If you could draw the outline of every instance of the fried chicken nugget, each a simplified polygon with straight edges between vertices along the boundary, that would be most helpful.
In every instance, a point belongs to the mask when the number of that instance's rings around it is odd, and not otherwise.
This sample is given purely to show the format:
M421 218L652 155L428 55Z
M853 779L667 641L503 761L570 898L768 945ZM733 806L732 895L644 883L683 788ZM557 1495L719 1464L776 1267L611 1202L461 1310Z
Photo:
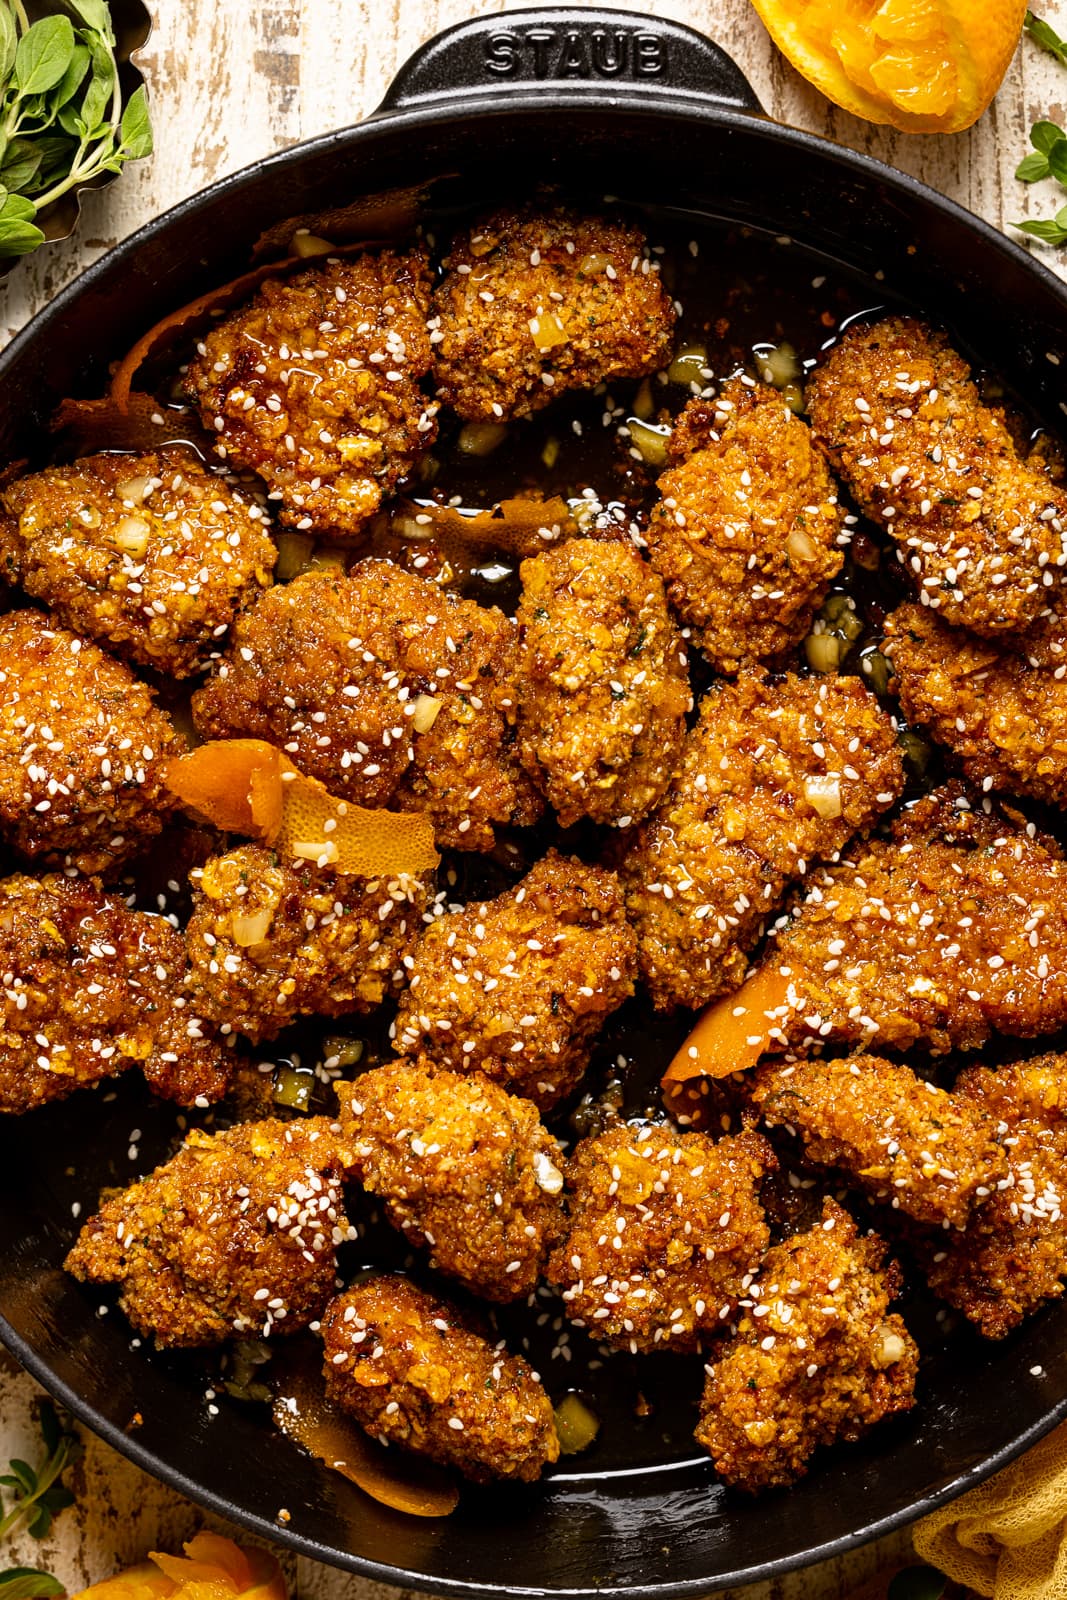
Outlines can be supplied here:
M789 997L776 1020L776 1041L795 1040L807 1033L866 1048L875 1038L882 1048L907 1049L922 1043L936 1053L980 1048L994 1032L1025 1038L1055 1031L1067 1021L1067 867L1057 848L1021 819L956 785L948 785L912 805L896 820L890 837L854 846L839 864L820 868L809 876L807 891L768 947L764 962L789 975Z
M923 1223L961 1227L1007 1174L1007 1160L997 1140L997 1120L974 1100L946 1091L917 1076L908 1066L873 1056L856 1056L832 1060L811 1059L783 1065L770 1061L761 1066L754 1076L750 1098L768 1127L786 1127L799 1136L808 1162L840 1169L876 1202L887 1203Z
M993 1071L980 1067L967 1068L956 1081L956 1095L996 1121L1007 1154L1009 1170L992 1195L972 1216L964 1230L911 1237L912 1245L933 1291L969 1318L987 1338L1000 1339L1016 1327L1044 1301L1061 1296L1067 1271L1067 1057L1046 1055Z
M323 1318L324 1370L328 1397L373 1436L453 1468L479 1484L501 1479L533 1482L560 1454L552 1406L537 1376L522 1358L508 1353L501 1342L493 1344L455 1308L397 1275L383 1275L364 1280L331 1301Z
M168 759L184 752L185 742L156 704L153 693L124 664L110 658L94 644L50 623L49 618L33 608L0 616L0 831L23 855L57 865L71 863L86 874L105 872L118 866L160 832L173 804L162 778Z
M899 796L905 779L892 721L858 679L845 677L768 679L748 671L733 682L716 681L703 700L699 722L688 735L680 767L660 806L620 856L618 870L626 892L627 912L637 932L639 969L657 1008L703 1005L740 984L762 927L780 904L788 883L803 876L820 857L833 856L856 831L870 826Z
M477 1070L546 1111L575 1088L588 1065L591 1046L604 1021L634 992L635 940L626 918L616 875L551 851L512 889L487 902L475 902L435 919L424 931L409 963L409 987L401 998L395 1025L395 1049L402 1055L424 1055L459 1072Z
M514 705L519 636L514 622L499 611L445 594L435 585L384 560L364 560L345 573L314 571L269 591L237 624L231 649L213 677L193 696L194 721L204 737L256 736L280 745L302 771L321 780L332 793L361 805L429 812L440 846L487 852L495 843L494 825L529 825L538 819L543 805L514 755L514 734L507 722Z
M212 1345L236 1334L295 1333L321 1314L335 1288L335 1246L356 1236L345 1215L341 1179L352 1155L327 1118L313 1117L294 1122L269 1120L240 1125L213 1136L193 1129L177 1156L105 1203L84 1226L64 1265L81 1282L120 1284L120 1304L134 1327L161 1347Z
M522 642L520 664L522 689L517 698L520 760L568 827L583 817L624 827L642 818L660 799L673 773L685 735L685 716L691 705L685 648L667 609L661 581L631 546L580 539L521 563L523 590L517 616Z
M897 317L848 331L808 382L807 401L814 435L864 511L888 531L898 545L898 558L918 585L920 601L952 624L989 636L1026 628L1062 586L1067 558L1067 491L1020 458L1002 417L982 403L967 366L944 335L911 318Z
M426 252L419 247L406 253L384 250L328 261L286 278L267 279L249 302L217 323L204 338L184 380L222 459L255 471L266 481L282 522L301 530L327 532L335 539L358 538L379 506L435 439L435 406L419 385L432 364L426 319L429 307L430 271Z
M107 894L96 880L56 873L39 879L18 873L0 882L0 1112L21 1113L139 1065L155 1092L184 1104L205 1104L225 1094L233 1060L190 1000L185 949L181 934L164 917L130 909L122 895Z
M724 384L716 400L692 399L676 422L668 448L670 467L659 479L660 498L650 516L647 533L651 563L666 583L668 600L716 670L732 674L744 666L779 660L804 636L844 558L837 544L844 517L834 484L804 424L773 388L735 379Z
M227 1031L234 1030L255 1041L273 1038L299 1015L333 1016L372 1010L403 985L402 957L420 931L429 893L422 881L408 877L369 880L316 867L285 865L266 847L249 843L213 859L191 874L193 909L186 928L192 990L198 1007Z
M383 1200L387 1216L413 1246L430 1249L429 1264L486 1299L501 1302L525 1298L536 1285L547 1253L564 1230L562 1152L556 1140L545 1130L531 1101L509 1094L478 1072L465 1075L421 1061L386 1064L337 1087L343 1133L355 1150L354 1174L366 1190Z
M895 676L891 686L899 696L905 715L953 752L968 777L979 788L1027 794L1057 807L1067 806L1067 664L1045 665L1027 655L1023 640L1002 643L982 639L946 625L937 615L917 605L900 607L886 619L886 650Z
M598 1338L635 1353L659 1349L698 1350L702 1336L722 1331L765 1252L770 1234L758 1196L759 1179L777 1164L769 1144L750 1131L715 1142L702 1133L676 1133L669 1125L617 1126L579 1143L567 1165L570 1230L551 1256L546 1276L561 1289L567 1317Z
M900 1316L887 1311L901 1284L896 1263L883 1267L886 1246L874 1233L858 1239L854 1221L827 1197L821 1223L769 1250L732 1340L708 1368L696 1440L711 1454L717 1474L728 1484L751 1492L792 1483L806 1474L815 1449L841 1440L853 1442L883 1419L913 1406L919 1352Z
M522 417L541 409L566 390L594 388L600 382L648 375L669 362L676 315L642 231L633 224L555 207L526 206L481 219L451 241L444 278L434 292L431 334L440 397L463 418L491 421Z
M9 582L49 605L60 622L101 642L120 656L180 678L196 672L218 651L240 605L269 583L277 555L260 510L219 477L205 470L188 450L175 448L139 455L99 454L21 478L0 493L0 565Z

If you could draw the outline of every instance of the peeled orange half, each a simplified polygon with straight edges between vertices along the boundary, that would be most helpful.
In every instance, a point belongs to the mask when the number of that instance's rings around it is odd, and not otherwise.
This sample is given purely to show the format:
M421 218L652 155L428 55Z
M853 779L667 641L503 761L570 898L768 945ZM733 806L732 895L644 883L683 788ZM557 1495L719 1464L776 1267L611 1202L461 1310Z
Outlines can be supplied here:
M1028 0L751 0L777 46L797 70L831 100L856 115L909 132L959 132L971 126L985 111L1000 85L1019 40Z

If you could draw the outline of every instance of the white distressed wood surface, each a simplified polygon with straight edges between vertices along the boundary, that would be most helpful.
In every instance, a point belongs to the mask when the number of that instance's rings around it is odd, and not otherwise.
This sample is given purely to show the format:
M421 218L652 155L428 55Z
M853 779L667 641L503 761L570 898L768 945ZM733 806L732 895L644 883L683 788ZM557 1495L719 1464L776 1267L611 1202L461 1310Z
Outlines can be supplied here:
M77 234L20 264L0 288L0 342L5 342L71 278L136 227L205 184L277 148L357 120L375 108L395 70L418 44L443 27L480 12L508 10L496 0L155 0L156 28L139 58L149 84L157 151L104 192L86 196ZM1064 196L1050 180L1027 189L1013 178L1032 120L1067 121L1067 71L1024 41L993 107L973 131L950 138L908 136L872 127L830 106L780 59L746 0L640 0L634 9L673 18L707 32L733 54L770 114L889 161L955 198L996 225L1028 215L1052 215ZM0 1563L45 1565L75 1591L156 1548L174 1549L208 1520L194 1505L152 1480L92 1436L87 1436L85 1457L71 1476L79 1498L41 1545L24 1535L5 1546ZM836 1600L908 1545L900 1538L786 1580L737 1592L748 1600ZM7 1357L0 1356L0 1464L13 1455L35 1456L38 1446L33 1416L39 1390ZM283 1555L286 1574L303 1600L395 1600L396 1591ZM1037 9L1067 33L1067 0L1038 0ZM1067 278L1067 252L1041 251L1050 264Z

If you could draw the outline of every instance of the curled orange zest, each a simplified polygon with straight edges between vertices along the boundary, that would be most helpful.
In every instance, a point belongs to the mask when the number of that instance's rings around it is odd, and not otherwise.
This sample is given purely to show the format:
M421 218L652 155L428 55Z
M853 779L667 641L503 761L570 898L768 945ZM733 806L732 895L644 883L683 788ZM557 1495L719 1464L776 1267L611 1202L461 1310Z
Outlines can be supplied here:
M753 1067L770 1045L772 1032L780 1028L789 1005L788 996L792 980L778 968L771 966L760 969L736 991L715 1003L704 1012L667 1068L662 1080L664 1085L683 1082L696 1077L721 1078Z
M558 496L545 500L514 498L502 501L488 510L467 514L454 507L432 503L410 505L400 509L393 517L394 531L408 531L416 536L430 537L498 548L521 557L532 555L578 533L578 528L565 501Z
M129 409L133 378L163 340L181 333L198 320L206 317L213 311L226 309L246 298L268 278L311 267L315 258L293 255L277 260L263 263L227 283L221 285L164 316L135 343L116 368L109 389L110 398L121 414ZM329 257L339 256L374 247L382 241L361 241L330 249Z
M287 1600L287 1589L276 1560L266 1551L253 1547L243 1548L224 1537L203 1530L184 1546L185 1558L152 1552L149 1559L81 1592L74 1600L239 1600Z
M274 1419L280 1430L296 1440L331 1469L343 1475L377 1502L410 1515L431 1518L448 1516L459 1503L459 1488L453 1475L436 1464L380 1445L326 1399L321 1377L294 1362L284 1363L277 1376L281 1387L274 1408Z
M343 874L371 877L405 875L416 876L433 870L439 862L431 820L426 815L362 808L331 795L322 783L299 772L277 747L256 738L210 741L168 764L166 785L183 807L223 830L262 840L287 861L313 862Z

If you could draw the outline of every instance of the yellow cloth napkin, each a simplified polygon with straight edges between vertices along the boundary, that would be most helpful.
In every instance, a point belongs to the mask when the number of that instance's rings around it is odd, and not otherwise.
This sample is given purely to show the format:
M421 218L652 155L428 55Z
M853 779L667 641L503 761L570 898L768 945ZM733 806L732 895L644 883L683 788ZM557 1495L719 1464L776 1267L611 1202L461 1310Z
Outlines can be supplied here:
M919 1522L913 1531L913 1544L920 1557L958 1582L993 1600L1067 1600L1067 1424L1063 1424L1017 1461L986 1482Z

